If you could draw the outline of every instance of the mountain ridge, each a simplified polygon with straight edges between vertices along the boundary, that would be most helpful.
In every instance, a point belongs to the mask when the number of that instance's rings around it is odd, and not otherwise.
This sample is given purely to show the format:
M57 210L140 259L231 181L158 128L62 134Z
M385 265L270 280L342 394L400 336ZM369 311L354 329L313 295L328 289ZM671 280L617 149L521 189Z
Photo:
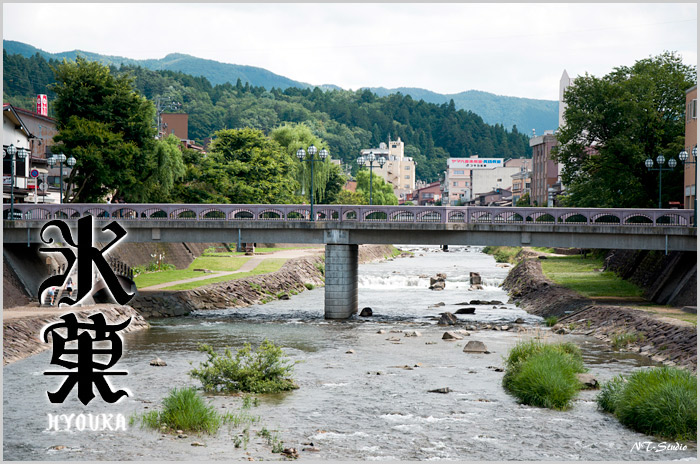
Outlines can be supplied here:
M318 87L324 90L343 89L333 84L314 85L294 80L274 73L263 68L245 65L230 64L176 52L170 53L162 58L139 60L118 56L101 54L79 50L56 53L51 53L22 42L10 40L3 40L3 48L9 54L19 54L28 58L38 53L46 59L75 59L79 54L90 60L113 66L128 65L141 66L147 69L178 71L195 76L204 76L214 85L228 83L235 84L238 79L253 86L260 86L270 89L274 87L283 90L289 87L310 88ZM509 130L514 126L521 132L527 133L533 129L538 133L557 128L558 122L558 102L553 100L544 100L493 94L478 90L472 90L451 94L442 94L425 89L410 87L402 87L390 89L382 87L361 87L367 89L381 97L398 93L409 96L415 100L423 100L429 103L446 104L453 100L456 108L472 112L479 115L488 125L500 124Z

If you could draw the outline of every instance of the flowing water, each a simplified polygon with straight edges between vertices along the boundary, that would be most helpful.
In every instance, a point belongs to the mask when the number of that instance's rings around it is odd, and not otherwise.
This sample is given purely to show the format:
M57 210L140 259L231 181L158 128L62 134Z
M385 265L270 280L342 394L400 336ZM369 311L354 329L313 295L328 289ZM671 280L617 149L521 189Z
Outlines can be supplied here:
M222 430L218 435L180 438L128 425L126 431L47 431L47 414L118 413L128 416L157 408L171 387L197 385L186 373L206 357L196 347L205 342L219 350L269 339L280 345L296 364L295 377L300 389L282 394L262 396L259 405L250 411L263 420L252 428L275 430L286 445L300 450L312 442L319 452L301 451L302 459L369 460L662 460L695 458L697 450L653 452L634 444L661 441L626 429L611 416L597 410L594 391L582 391L569 411L554 411L521 405L501 388L503 358L515 343L528 335L515 331L475 330L462 341L441 341L445 328L437 326L435 317L444 311L454 311L470 300L500 300L504 305L476 306L476 314L458 316L463 323L509 324L522 317L525 327L536 331L542 320L506 303L509 297L498 286L508 273L477 247L451 248L447 254L434 247L403 247L414 252L416 257L360 266L359 304L373 309L374 317L334 323L323 319L323 288L304 292L289 299L241 309L197 312L189 317L154 322L150 330L125 335L125 353L116 367L130 374L109 379L114 387L129 387L130 397L111 405L97 399L86 407L77 401L74 391L63 405L52 405L46 398L46 390L55 391L60 380L42 373L49 368L50 353L46 352L4 367L4 459L17 460L168 460L281 459L253 432L247 450L234 448L233 439L241 430ZM570 335L565 338L581 345L589 370L602 382L650 363L646 358L613 352L594 338ZM220 411L237 410L242 400L237 397L208 397ZM468 340L484 341L490 354L464 354L461 349ZM429 291L429 277L441 272L448 274L445 291ZM481 273L485 289L469 291L469 271ZM156 355L168 362L167 368L148 366ZM443 386L453 390L449 394L428 393ZM543 328L540 334L554 340L559 338ZM418 330L420 337L404 336ZM430 307L442 301L445 307ZM206 446L191 446L195 440Z

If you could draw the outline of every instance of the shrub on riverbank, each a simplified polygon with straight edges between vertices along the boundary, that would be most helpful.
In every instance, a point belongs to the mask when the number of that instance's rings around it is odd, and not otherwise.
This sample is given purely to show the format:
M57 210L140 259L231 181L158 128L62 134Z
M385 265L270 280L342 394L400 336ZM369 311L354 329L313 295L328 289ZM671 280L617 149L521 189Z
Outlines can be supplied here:
M503 380L503 385L505 389L519 399L522 403L540 407L563 410L569 407L571 400L575 397L581 386L576 374L585 371L579 347L571 343L547 344L537 340L518 343L510 352L506 360L506 373Z
M519 247L497 246L485 246L482 251L485 253L493 255L496 261L500 263L511 263L511 264L516 262L516 256L523 249Z
M159 411L151 411L140 416L141 424L158 430L164 426L170 429L194 432L204 432L215 435L226 418L215 410L213 406L207 404L196 392L195 388L184 388L180 389L174 388L163 401L163 409Z
M695 441L697 434L697 377L689 371L665 366L659 368L645 369L634 373L625 380L618 377L605 384L597 399L598 404L603 410L613 413L622 423L639 432L656 435L673 440L686 440Z
M208 359L197 368L190 371L190 375L200 380L205 391L224 392L230 392L272 393L291 390L298 387L291 378L293 364L286 359L281 348L266 339L254 352L250 344L246 344L233 356L230 350L226 349L223 356L216 353L210 345L200 345L200 350L208 353Z

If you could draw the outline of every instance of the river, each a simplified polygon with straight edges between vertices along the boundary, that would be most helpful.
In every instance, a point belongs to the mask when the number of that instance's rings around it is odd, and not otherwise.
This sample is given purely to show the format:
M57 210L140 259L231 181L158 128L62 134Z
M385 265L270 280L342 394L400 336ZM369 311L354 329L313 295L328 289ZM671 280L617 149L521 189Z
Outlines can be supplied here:
M128 376L111 377L112 386L128 388L132 395L113 405L97 399L86 407L77 401L74 391L63 405L49 404L45 391L55 391L62 378L42 375L49 367L50 353L46 352L3 367L4 459L9 460L166 460L283 459L279 454L272 454L264 439L253 434L246 449L234 447L233 438L241 431L222 429L218 435L180 438L128 425L126 431L48 430L47 414L118 413L126 416L155 409L171 387L197 385L186 373L206 357L196 347L204 342L218 349L240 347L245 341L256 345L267 338L282 346L295 364L295 379L301 388L287 393L260 397L260 405L250 411L263 419L252 429L276 430L286 447L304 448L312 445L320 451L300 451L302 459L371 460L662 460L695 458L698 450L654 452L635 449L635 443L660 441L624 428L616 419L597 410L594 391L582 391L570 410L562 412L520 405L501 388L503 358L517 341L537 333L553 341L561 338L541 326L541 318L527 314L508 302L507 294L498 287L508 272L477 247L451 247L447 254L436 247L402 247L415 253L414 257L360 266L359 305L373 308L375 316L343 322L324 321L322 287L264 305L238 309L198 312L187 317L152 322L152 329L125 335L125 353L116 368L128 371ZM646 358L613 352L595 338L570 335L565 337L581 346L587 367L601 382L649 363ZM509 331L475 330L462 341L442 341L443 327L437 327L435 317L473 299L503 301L502 305L477 306L476 314L457 316L465 323L511 325L519 317L525 322ZM208 396L219 411L236 410L242 402L239 397ZM490 354L464 354L461 349L469 339L485 342ZM439 272L448 274L445 291L429 291L429 278ZM485 290L469 291L469 271L481 273ZM168 362L166 367L148 366L156 355ZM448 394L428 393L428 389L451 388ZM416 330L421 336L404 336ZM431 307L442 301L445 307ZM196 441L206 446L191 446Z

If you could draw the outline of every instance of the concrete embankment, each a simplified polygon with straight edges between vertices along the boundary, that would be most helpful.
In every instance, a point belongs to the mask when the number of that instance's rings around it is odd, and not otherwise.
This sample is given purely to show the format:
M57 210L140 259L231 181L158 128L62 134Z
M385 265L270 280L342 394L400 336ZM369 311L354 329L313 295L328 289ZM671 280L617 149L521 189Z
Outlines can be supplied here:
M571 290L551 282L544 276L539 259L524 259L511 270L503 285L520 307L530 313L544 317L555 316L559 318L553 330L559 333L581 333L610 341L616 336L623 334L639 334L642 338L625 349L648 356L655 361L686 367L695 371L697 367L697 328L691 324L677 323L656 318L641 310L613 305L599 305Z
M98 305L89 308L75 311L65 307L53 307L37 314L37 308L33 307L29 308L25 311L20 308L10 311L5 310L3 320L3 365L40 353L52 345L44 342L39 338L42 328L48 324L60 321L60 316L70 312L76 313L78 320L86 320L91 315L97 312L103 313L108 324L115 324L131 317L131 322L121 333L126 333L144 329L150 327L142 315L130 306L106 305Z
M174 317L185 315L194 310L205 309L205 310L243 307L264 303L273 299L284 298L308 289L306 285L320 286L324 284L323 267L323 255L314 257L291 259L285 263L279 271L261 275L212 284L189 290L177 291L140 291L130 304L147 318ZM392 254L393 247L385 245L359 246L359 261L365 263L384 259Z

